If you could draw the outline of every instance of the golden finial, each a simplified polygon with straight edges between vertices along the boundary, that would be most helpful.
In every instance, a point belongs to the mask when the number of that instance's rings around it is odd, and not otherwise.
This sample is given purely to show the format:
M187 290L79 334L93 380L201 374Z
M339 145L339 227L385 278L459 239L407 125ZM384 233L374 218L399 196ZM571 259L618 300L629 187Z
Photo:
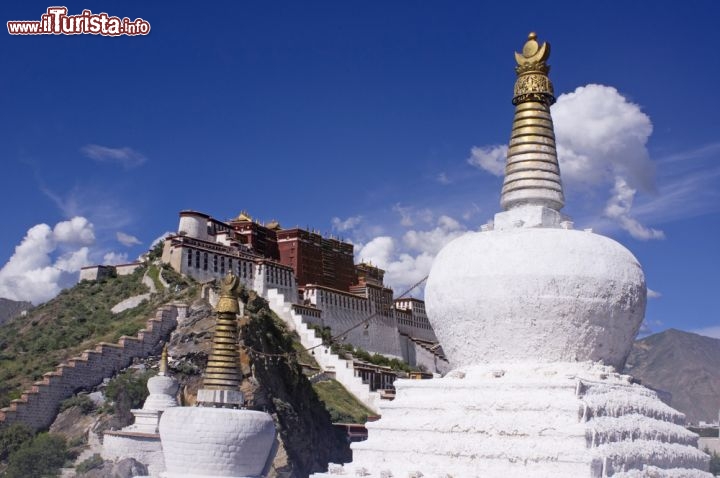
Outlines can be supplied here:
M159 364L159 370L158 375L163 376L167 375L168 361L168 349L167 344L165 344L162 350L160 363Z
M222 281L221 284L221 291L218 303L216 309L218 313L232 313L236 314L239 312L239 308L237 298L237 293L240 283L238 277L230 273L228 273Z
M555 101L552 84L547 76L550 68L546 63L550 55L550 44L543 42L541 46L537 41L537 34L532 31L522 49L522 53L515 52L515 58L517 62L516 71L518 78L516 82L513 103L516 105L525 101L541 101L552 105Z
M513 103L516 107L508 153L500 205L506 210L525 205L536 205L543 206L559 211L564 205L564 199L557 156L553 123L549 108L555 101L553 87L548 75L550 68L546 63L550 54L550 45L546 43L538 44L536 32L531 32L520 53L515 52L517 78L514 89Z

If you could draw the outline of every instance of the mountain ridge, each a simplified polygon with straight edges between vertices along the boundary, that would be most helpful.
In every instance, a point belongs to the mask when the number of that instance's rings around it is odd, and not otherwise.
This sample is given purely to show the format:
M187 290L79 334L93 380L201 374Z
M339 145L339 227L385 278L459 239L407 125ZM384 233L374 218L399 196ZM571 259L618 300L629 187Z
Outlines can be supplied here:
M688 423L709 422L717 421L720 408L720 340L690 332L673 329L668 330L639 339L634 344L626 365L625 372L641 380L644 385L667 392L672 395L671 406L686 414Z
M30 302L22 301L17 301L9 299L4 298L0 298L0 325L22 313L23 311L27 311L34 306Z

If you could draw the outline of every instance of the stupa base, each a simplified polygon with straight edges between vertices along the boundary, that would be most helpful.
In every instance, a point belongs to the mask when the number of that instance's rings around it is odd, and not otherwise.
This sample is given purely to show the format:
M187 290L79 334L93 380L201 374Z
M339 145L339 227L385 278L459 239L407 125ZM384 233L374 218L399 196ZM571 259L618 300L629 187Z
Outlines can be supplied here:
M455 478L564 477L681 477L694 478L712 478L707 471L709 457L697 449L697 436L683 427L684 416L659 400L655 392L632 382L631 376L614 373L612 368L588 362L578 363L491 365L457 369L440 380L396 380L396 400L382 404L380 421L368 423L369 440L352 444L354 462L343 466L331 465L327 473L312 475L317 478L344 475L384 478L395 477Z
M272 417L264 412L223 408L183 407L176 407L167 410L163 413L160 424L160 432L165 461L165 471L160 477L167 478L255 478L263 476L271 457L275 442L275 427Z

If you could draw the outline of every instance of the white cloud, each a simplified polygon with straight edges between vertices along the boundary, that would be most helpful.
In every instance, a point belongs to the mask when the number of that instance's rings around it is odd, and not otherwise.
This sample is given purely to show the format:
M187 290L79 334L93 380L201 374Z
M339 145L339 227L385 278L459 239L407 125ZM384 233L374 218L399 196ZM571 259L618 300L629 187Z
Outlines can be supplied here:
M662 297L662 294L659 292L648 288L647 291L647 298L652 299L654 299Z
M341 232L351 230L358 226L362 222L363 216L359 215L357 216L353 216L343 220L338 217L332 217L332 226L334 230Z
M417 224L418 222L430 224L435 220L435 214L429 208L417 209L411 206L404 206L398 203L393 206L392 210L400 215L400 225L404 227L411 227Z
M175 234L175 233L168 231L166 231L161 235L154 239L151 244L150 249L154 248L157 244L163 241L168 237Z
M88 247L81 247L80 249L66 253L57 258L53 266L65 272L74 273L80 270L81 268L90 264L89 253L90 251Z
M365 262L369 262L381 268L385 268L390 264L393 253L395 249L395 240L389 236L380 236L374 238L359 249L356 254L360 261Z
M447 185L451 184L452 181L450 180L448 176L445 172L442 172L437 175L436 179L440 184Z
M652 194L655 190L655 167L649 156L646 144L653 130L650 118L635 104L630 102L613 87L591 84L569 93L560 95L552 110L559 162L565 191L578 191L593 203L592 208L605 215L636 238L643 240L664 238L663 232L642 225L637 215L630 213L635 195L638 190ZM494 175L501 176L504 171L507 149L505 144L472 148L469 163ZM606 192L610 184L614 185L610 196L605 200L604 210L601 202L597 202L598 191Z
M58 243L62 243L70 245L92 245L95 241L94 226L84 217L76 216L69 220L60 222L53 228L53 237Z
M112 265L125 264L129 262L127 253L108 252L104 254L103 259L103 265Z
M460 236L465 232L465 228L453 218L443 215L438 220L437 227L430 230L423 231L411 230L406 232L403 237L404 244L411 250L427 253L433 256L437 254L443 246L453 239Z
M95 243L94 227L85 217L75 217L69 220L57 223L53 229L48 224L39 224L29 229L20 244L16 246L14 253L0 271L0 297L16 300L27 300L36 304L48 300L56 295L60 290L77 282L77 273L81 267L89 265L89 247Z
M376 237L357 250L356 255L357 260L371 263L385 270L385 283L393 288L396 294L401 293L428 275L434 258L441 248L451 240L463 234L466 230L459 222L448 216L440 216L435 223L435 227L427 230L408 230L403 236L402 241L398 241L390 236L380 236ZM418 295L419 290L415 290L413 294Z
M631 236L639 240L660 239L664 239L665 235L662 231L646 227L641 224L634 218L630 216L630 212L636 191L628 186L624 179L620 177L616 177L615 185L613 189L612 195L608 201L604 211L605 216L618 222L622 228L629 232Z
M89 158L102 163L113 163L121 165L124 169L130 169L141 165L148 160L144 155L128 147L116 148L112 148L93 144L89 144L80 149Z
M552 110L561 169L564 180L574 187L582 187L587 184L600 184L614 181L614 177L621 176L634 188L649 191L654 190L655 168L649 156L646 145L653 129L650 118L640 110L639 106L628 101L615 88L603 85L592 84L577 88L574 92L560 95Z
M129 234L122 232L116 232L116 238L119 242L125 246L130 247L134 245L138 245L142 243L138 238Z
M692 330L692 332L698 334L713 338L720 339L720 325L716 326L711 326L703 328Z
M474 146L471 150L471 156L467 159L468 163L486 171L496 176L501 176L504 174L506 161L507 149L507 145L493 145L495 146L483 147Z

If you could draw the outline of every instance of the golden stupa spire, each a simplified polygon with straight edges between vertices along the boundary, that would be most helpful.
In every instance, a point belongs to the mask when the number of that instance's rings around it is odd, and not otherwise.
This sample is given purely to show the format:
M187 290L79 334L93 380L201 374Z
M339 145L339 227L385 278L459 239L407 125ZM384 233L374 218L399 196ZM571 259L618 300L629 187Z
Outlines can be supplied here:
M550 113L550 107L555 101L552 83L548 77L550 68L546 62L550 54L550 47L548 43L538 44L535 33L531 31L521 53L515 53L517 78L514 89L513 103L516 107L508 153L504 181L501 198L501 207L506 210L525 205L536 205L545 206L558 211L564 206L564 199L557 156L553 123Z
M166 343L163 347L161 355L161 359L159 364L159 368L158 375L163 376L167 375L168 363L168 348Z
M236 275L228 274L221 283L221 293L216 309L217 316L212 348L208 361L202 388L210 390L238 390L242 377L240 370L238 340L237 315L239 311L237 293L239 285L239 280Z

